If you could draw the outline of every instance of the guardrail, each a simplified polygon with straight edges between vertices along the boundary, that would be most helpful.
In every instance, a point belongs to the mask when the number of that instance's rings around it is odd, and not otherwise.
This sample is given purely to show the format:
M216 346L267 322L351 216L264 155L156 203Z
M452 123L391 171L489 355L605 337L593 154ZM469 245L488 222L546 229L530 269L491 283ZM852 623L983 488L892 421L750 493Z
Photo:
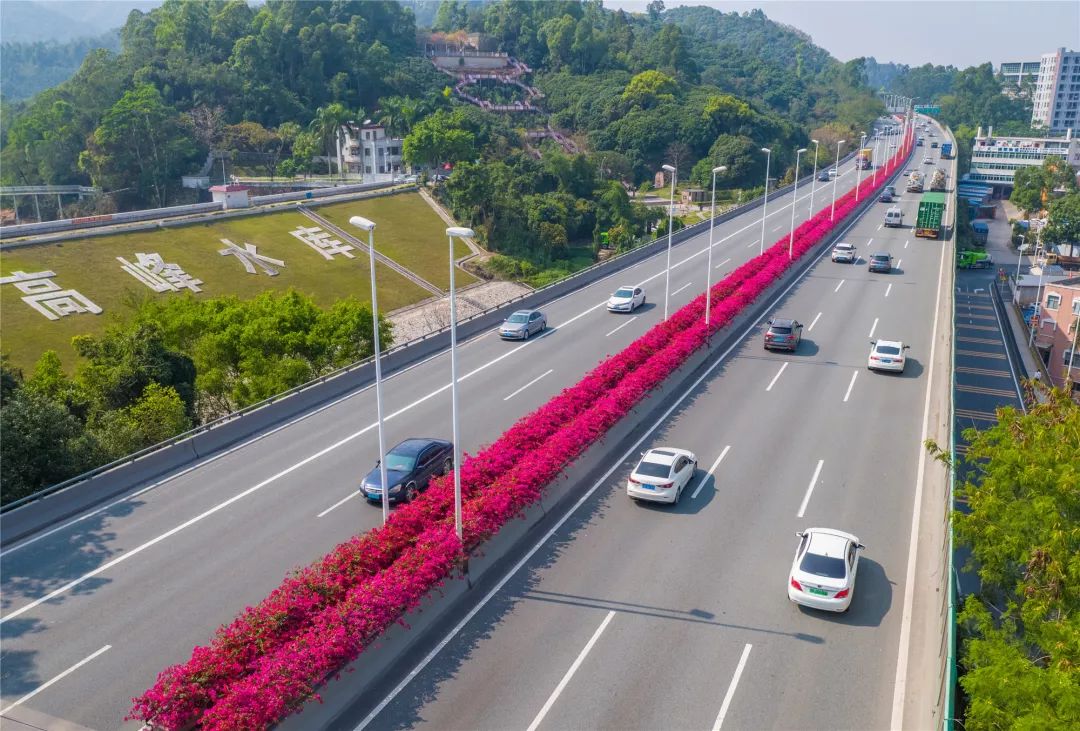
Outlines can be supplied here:
M194 461L209 456L242 440L367 385L374 380L373 358L369 357L112 462L93 469L0 507L0 545L6 545L52 523L57 522ZM459 320L457 327L459 342L496 326L512 309L530 308L577 290L653 256L666 248L666 236L575 273L546 287L519 295L503 303ZM384 351L382 363L384 378L401 368L430 356L449 346L450 330L448 326ZM681 243L708 230L708 219L672 233L672 244ZM715 223L722 223L763 205L760 197L716 216ZM30 506L41 503L46 498L52 498L44 509L34 517L19 516ZM72 488L92 482L94 489L83 488L79 497L72 497ZM770 193L770 197L789 193L793 186L785 186ZM853 158L853 154L842 160L842 164Z
M49 233L114 225L123 223L172 218L182 216L220 211L225 208L222 202L205 203L100 215L0 227L0 240L9 239L40 233Z

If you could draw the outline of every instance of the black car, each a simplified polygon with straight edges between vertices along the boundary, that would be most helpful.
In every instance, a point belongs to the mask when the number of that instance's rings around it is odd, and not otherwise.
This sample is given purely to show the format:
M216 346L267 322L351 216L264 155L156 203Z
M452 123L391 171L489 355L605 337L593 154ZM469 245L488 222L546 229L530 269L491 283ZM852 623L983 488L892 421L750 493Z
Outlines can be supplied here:
M784 318L775 318L769 321L770 326L764 337L764 346L765 350L776 349L786 349L794 352L798 348L801 338L803 326L798 321Z
M817 176L817 180L821 182L830 182L830 176L828 170L823 171L819 172Z
M874 253L869 256L868 261L868 270L871 272L882 272L887 273L891 271L891 255L887 253Z
M391 502L410 501L427 487L432 477L447 474L453 467L453 445L450 441L428 438L411 438L403 441L391 449L384 457L389 487L389 498ZM381 502L382 496L380 467L378 461L375 466L362 480L361 489L365 498L372 502Z

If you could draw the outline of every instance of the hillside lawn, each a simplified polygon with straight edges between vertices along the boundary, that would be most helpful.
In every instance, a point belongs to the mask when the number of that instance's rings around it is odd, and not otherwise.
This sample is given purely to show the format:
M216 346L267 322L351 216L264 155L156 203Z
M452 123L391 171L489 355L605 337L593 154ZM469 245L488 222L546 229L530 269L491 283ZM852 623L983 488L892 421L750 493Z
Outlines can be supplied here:
M377 251L393 259L421 277L445 291L449 290L448 240L445 232L446 224L416 192L318 206L311 209L366 243L368 234L348 224L351 216L360 215L376 223L374 234L375 247ZM455 275L455 284L459 287L479 281L476 277L458 268ZM455 238L454 247L455 260L467 255L471 252L466 244Z
M131 312L131 306L144 297L181 297L188 291L157 293L123 270L117 256L137 264L136 252L159 253L166 263L176 263L187 273L204 282L196 297L236 296L248 299L267 289L283 291L291 287L312 297L322 307L350 295L370 302L368 257L357 249L352 260L338 254L330 261L288 233L298 226L311 226L315 223L294 210L270 214L246 216L211 222L11 249L0 256L0 274L54 270L52 281L62 289L75 289L104 310L99 316L82 312L51 321L19 299L25 295L12 284L0 286L0 315L2 319L1 351L9 356L13 364L28 373L44 350L57 350L67 370L73 370L77 358L69 342L74 335L94 334ZM438 234L416 239L445 258L444 222L416 195L412 195L420 207L397 204L394 197L379 198L364 205L365 215L385 223L385 234L376 240L376 247L384 252L400 223L391 224L392 215L412 217L412 230L438 230ZM384 313L428 298L430 293L381 263L376 267L380 310ZM258 253L286 262L272 278L256 266L256 275L248 274L237 257L218 255L225 237L242 248L245 243L256 244ZM419 252L419 244L402 250Z

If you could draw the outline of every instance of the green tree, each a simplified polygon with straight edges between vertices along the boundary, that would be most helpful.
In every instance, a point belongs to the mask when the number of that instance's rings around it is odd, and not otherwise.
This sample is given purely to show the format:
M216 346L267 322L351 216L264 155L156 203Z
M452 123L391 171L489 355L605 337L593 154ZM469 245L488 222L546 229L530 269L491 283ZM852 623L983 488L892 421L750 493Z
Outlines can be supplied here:
M708 156L696 164L691 173L691 179L699 186L711 185L711 169L723 165L729 168L717 181L725 180L731 185L743 187L751 187L762 184L765 172L765 158L754 141L744 136L725 135L718 136L710 149Z
M1029 215L1049 207L1056 190L1076 191L1075 171L1062 157L1050 156L1045 158L1041 166L1020 168L1014 173L1014 187L1009 199Z
M678 90L678 85L672 77L655 70L646 70L634 76L626 86L622 94L622 98L627 107L638 106L647 109L665 101L674 101L675 94Z
M328 175L332 172L331 167L331 160L336 159L338 146L340 142L342 126L354 116L340 102L335 102L318 108L309 128L318 135L327 154ZM362 122L365 113L361 110L356 116Z
M184 402L173 387L150 382L137 400L128 407L101 411L90 422L89 431L110 459L116 459L164 441L191 428L192 422Z
M473 159L477 156L476 137L471 131L462 128L462 118L456 113L439 110L434 114L419 122L403 140L403 155L406 161L413 165L426 165L433 166L443 162L456 163L460 161Z
M1042 233L1043 242L1048 245L1065 245L1071 247L1067 254L1073 256L1080 255L1080 193L1072 192L1053 201L1049 207L1047 224Z

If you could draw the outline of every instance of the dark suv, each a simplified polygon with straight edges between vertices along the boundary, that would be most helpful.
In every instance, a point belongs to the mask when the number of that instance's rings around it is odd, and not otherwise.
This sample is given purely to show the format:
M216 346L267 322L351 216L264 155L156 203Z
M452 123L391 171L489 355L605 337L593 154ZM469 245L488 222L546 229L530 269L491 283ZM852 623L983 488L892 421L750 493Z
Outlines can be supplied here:
M875 253L870 255L868 262L868 270L871 272L878 272L889 273L891 270L891 255L887 253Z
M764 336L764 346L765 350L776 349L786 349L794 352L801 341L802 325L793 319L775 318L769 321L769 327Z
M425 438L413 438L401 442L390 450L385 457L390 502L410 501L427 487L432 477L444 475L453 468L453 444L445 440ZM382 496L380 467L378 462L375 467L362 479L361 489L365 498L372 502L381 502Z

